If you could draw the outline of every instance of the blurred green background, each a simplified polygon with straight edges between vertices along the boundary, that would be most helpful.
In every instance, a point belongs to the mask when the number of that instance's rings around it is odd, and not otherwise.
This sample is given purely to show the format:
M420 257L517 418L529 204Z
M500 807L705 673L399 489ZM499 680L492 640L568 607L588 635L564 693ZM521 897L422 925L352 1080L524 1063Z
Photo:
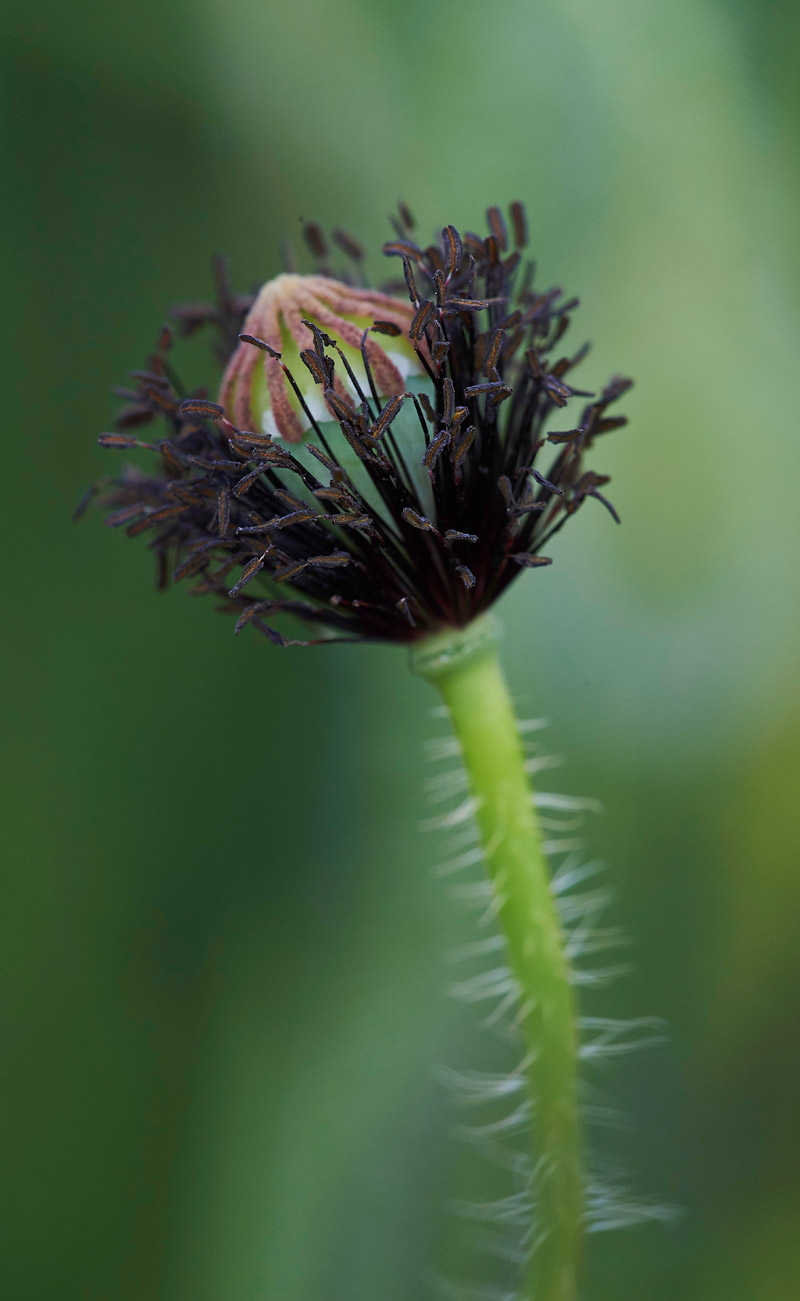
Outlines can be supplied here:
M277 271L279 242L312 217L379 245L397 198L408 199L425 233L449 221L476 229L487 204L525 200L542 278L583 297L572 340L593 339L588 387L617 370L636 376L630 427L604 446L623 529L590 507L560 539L553 568L523 577L503 605L508 673L525 712L549 717L548 747L570 758L543 786L599 797L607 810L589 829L616 895L611 914L635 938L634 973L602 994L606 1015L659 1014L671 1025L666 1046L621 1064L604 1082L634 1127L605 1141L640 1190L684 1207L678 1223L593 1239L587 1257L586 1300L790 1301L800 1290L798 906L800 744L796 370L798 315L798 6L787 0L497 0L492 5L353 0L138 0L138 4L10 5L3 15L5 342L3 346L6 558L3 755L3 1294L17 1301L410 1301L430 1265L453 1266L460 1239L444 1207L474 1175L446 1137L451 1112L432 1065L471 1063L478 1032L445 996L447 948L471 926L430 873L443 847L417 830L425 813L423 741L443 732L429 688L406 675L403 654L382 648L280 652L177 591L155 597L149 556L93 518L73 530L68 515L85 485L110 467L94 440L114 411L108 388L145 359L169 303L208 294L210 254L227 249L242 288Z

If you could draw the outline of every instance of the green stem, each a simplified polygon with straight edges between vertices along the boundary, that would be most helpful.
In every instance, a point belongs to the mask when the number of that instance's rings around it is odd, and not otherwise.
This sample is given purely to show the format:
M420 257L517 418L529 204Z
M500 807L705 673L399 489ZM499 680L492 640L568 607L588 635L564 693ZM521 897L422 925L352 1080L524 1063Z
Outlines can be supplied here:
M527 1077L532 1114L533 1201L534 1205L533 1246L523 1296L531 1301L576 1301L577 1271L581 1249L583 1205L580 1126L577 1093L577 1042L575 1005L560 923L555 907L517 724L497 653L496 625L483 618L467 627L427 639L412 651L412 669L438 687L446 703L461 749L473 799L489 877L496 893L497 916L506 939L509 965L520 988Z

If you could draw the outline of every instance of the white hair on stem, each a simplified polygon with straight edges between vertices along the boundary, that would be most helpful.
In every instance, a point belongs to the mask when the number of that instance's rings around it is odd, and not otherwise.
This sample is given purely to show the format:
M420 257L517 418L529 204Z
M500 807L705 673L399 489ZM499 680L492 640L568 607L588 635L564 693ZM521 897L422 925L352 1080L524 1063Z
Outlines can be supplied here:
M469 909L478 909L477 926L490 933L457 947L445 957L448 965L480 964L474 973L450 982L447 993L465 1006L495 1005L477 1023L502 1042L521 1044L520 1030L535 1004L524 999L508 965L500 960L507 942L492 925L504 901L502 880L491 883L484 869L494 850L481 846L474 817L479 804L468 794L469 781L462 765L451 766L460 753L455 737L443 735L426 743L428 760L451 765L424 783L428 803L454 806L424 821L423 829L444 832L450 856L433 866L436 878L461 878L448 884L448 894ZM534 1117L526 1076L533 1057L529 1053L506 1073L441 1067L437 1073L456 1109L469 1111L473 1119L455 1124L452 1132L494 1167L507 1171L516 1186L507 1196L485 1201L454 1200L451 1210L480 1228L469 1235L473 1249L496 1259L516 1278L536 1247L535 1207L530 1193L534 1164L525 1149ZM613 895L605 884L586 886L604 872L602 863L584 858L586 840L573 834L583 828L587 816L602 813L602 804L592 798L538 790L532 797L545 838L542 845L552 865L551 889L565 933L565 949L574 985L582 988L605 986L631 969L627 962L598 967L584 965L585 960L631 944L620 927L600 924ZM585 1224L592 1234L652 1221L665 1222L675 1218L675 1210L634 1194L621 1172L592 1153L585 1176ZM578 1022L580 1062L589 1069L664 1041L664 1025L655 1017L628 1019L583 1015ZM581 1115L592 1130L627 1129L626 1119L585 1081L581 1081ZM519 1293L506 1286L478 1287L437 1278L432 1286L436 1296L457 1301L517 1301ZM561 757L543 755L526 740L526 771L532 775L561 765ZM547 723L539 718L523 721L518 729L525 735L541 731Z

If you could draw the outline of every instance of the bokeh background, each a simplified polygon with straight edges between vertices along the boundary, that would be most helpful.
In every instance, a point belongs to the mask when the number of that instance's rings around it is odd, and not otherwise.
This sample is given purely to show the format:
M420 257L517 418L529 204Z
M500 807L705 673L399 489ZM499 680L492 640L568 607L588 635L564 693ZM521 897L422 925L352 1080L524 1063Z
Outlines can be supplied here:
M407 199L425 233L447 222L478 228L487 204L525 200L542 277L583 297L571 337L595 342L585 373L591 387L619 369L636 377L629 428L605 445L623 529L589 507L560 540L554 567L522 578L504 604L508 675L525 711L549 717L548 746L570 760L544 784L604 801L588 832L616 894L610 915L634 938L634 972L602 995L607 1015L658 1014L671 1026L665 1046L620 1064L605 1081L633 1128L607 1139L639 1190L684 1208L678 1222L592 1240L586 1264L586 1300L791 1301L800 1287L798 908L800 746L796 369L798 330L798 6L789 0L463 0L459 4L362 0L137 0L136 4L42 1L3 10L4 512L6 569L3 754L3 1294L17 1301L410 1301L430 1266L452 1266L459 1248L446 1203L471 1179L447 1137L450 1112L432 1065L471 1062L473 1029L445 996L447 948L468 924L430 873L442 847L417 829L425 811L423 742L443 731L429 689L406 674L403 654L381 648L280 652L181 592L155 597L149 557L93 517L73 529L69 513L85 485L110 467L93 438L111 419L110 386L144 361L168 304L208 294L210 254L227 249L242 288L279 269L278 243L311 217L350 229L377 249L397 198ZM184 373L207 363L189 348Z

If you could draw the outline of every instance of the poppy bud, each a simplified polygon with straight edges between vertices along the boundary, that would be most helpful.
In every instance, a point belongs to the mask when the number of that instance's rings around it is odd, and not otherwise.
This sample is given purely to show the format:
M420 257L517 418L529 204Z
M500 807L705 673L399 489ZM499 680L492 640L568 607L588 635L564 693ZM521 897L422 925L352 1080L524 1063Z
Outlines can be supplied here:
M226 368L219 399L234 424L295 443L302 443L313 422L337 421L340 411L324 395L328 388L351 405L373 399L373 389L380 402L403 393L408 378L421 378L424 370L407 335L415 312L412 304L381 292L356 288L326 276L283 274L264 284L247 316L239 343Z
M316 275L283 274L268 282L254 299L243 299L222 286L218 306L194 305L177 315L186 333L204 319L218 326L227 361L217 403L200 390L185 398L168 359L169 331L126 396L129 402L105 446L149 448L161 457L153 473L124 474L100 495L113 508L108 523L134 535L152 530L161 581L192 577L199 592L213 593L277 644L288 644L267 619L285 612L347 639L409 642L467 624L490 609L521 571L550 564L542 550L589 498L618 517L604 490L609 479L585 464L597 440L626 421L609 409L631 385L616 377L597 395L572 385L572 373L587 351L561 352L576 300L533 289L533 265L524 263L525 219L518 203L510 212L513 242L499 209L489 209L490 234L484 239L445 226L440 241L422 249L412 242L401 214L397 239L383 246L388 257L402 260L403 274L384 293L329 276L326 261ZM165 423L164 435L145 444L125 431L156 419ZM316 227L311 251L326 256Z

